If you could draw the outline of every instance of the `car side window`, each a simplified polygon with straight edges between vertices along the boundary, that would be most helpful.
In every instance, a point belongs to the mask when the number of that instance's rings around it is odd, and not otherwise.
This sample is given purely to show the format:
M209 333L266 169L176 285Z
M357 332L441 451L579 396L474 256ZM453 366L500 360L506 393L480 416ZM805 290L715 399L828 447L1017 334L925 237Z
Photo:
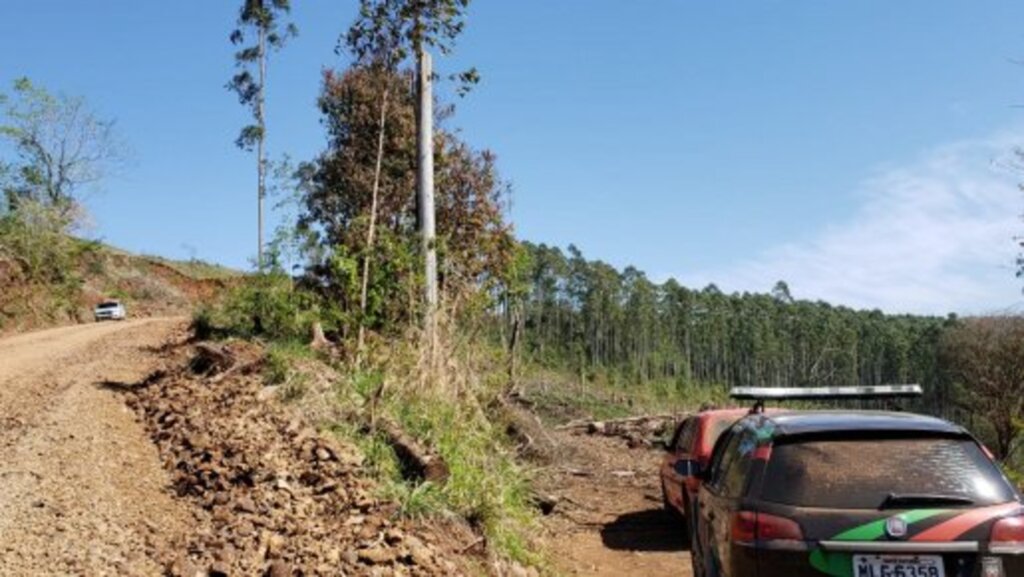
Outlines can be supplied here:
M691 417L685 420L682 426L676 443L674 447L677 452L689 452L691 448L694 434L696 419Z
M690 419L686 419L677 426L668 445L671 451L678 452L681 440L687 427L687 425L690 421Z
M723 472L721 485L723 494L732 497L741 496L745 489L747 477L753 462L753 452L757 442L750 430L735 435L730 441L730 451L732 458Z
M723 435L711 465L711 473L709 479L709 485L717 491L721 491L724 474L729 467L734 457L738 443L740 434L731 430Z

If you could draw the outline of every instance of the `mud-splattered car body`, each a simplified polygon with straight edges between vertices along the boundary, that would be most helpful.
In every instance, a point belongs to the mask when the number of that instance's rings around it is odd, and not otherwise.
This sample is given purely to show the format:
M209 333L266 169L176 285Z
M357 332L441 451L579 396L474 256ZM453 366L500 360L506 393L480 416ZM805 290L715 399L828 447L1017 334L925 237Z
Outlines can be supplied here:
M690 510L699 486L699 479L686 475L677 469L677 464L689 460L695 461L701 468L706 468L710 461L715 444L720 436L734 423L748 414L750 409L716 409L701 411L690 416L677 426L671 439L666 445L667 452L662 461L659 471L665 508L681 515L687 528L691 525Z
M710 465L700 472L701 484L694 504L696 524L692 539L695 576L705 577L1024 577L1024 510L1019 493L998 469L985 449L964 429L939 419L901 412L807 412L756 414L741 419L718 440Z

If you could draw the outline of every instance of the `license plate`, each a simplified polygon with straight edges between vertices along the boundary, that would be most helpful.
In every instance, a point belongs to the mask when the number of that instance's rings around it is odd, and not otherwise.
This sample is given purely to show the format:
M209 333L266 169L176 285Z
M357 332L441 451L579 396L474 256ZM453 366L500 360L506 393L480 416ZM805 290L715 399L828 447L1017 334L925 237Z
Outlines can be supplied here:
M944 568L941 556L929 555L897 555L879 554L877 555L855 555L853 559L853 577L945 577Z

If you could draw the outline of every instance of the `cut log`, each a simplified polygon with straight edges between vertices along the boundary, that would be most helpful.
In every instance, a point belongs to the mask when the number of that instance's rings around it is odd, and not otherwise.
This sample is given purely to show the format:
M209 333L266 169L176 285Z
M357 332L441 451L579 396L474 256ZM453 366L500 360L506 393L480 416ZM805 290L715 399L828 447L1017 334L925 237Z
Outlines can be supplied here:
M217 374L209 380L211 383L216 384L236 374L250 374L264 365L267 357L261 357L245 363L236 363L225 370Z
M384 434L386 440L396 453L402 470L402 476L408 480L423 480L438 483L444 483L449 475L449 468L441 456L424 447L395 423L387 419L378 419L376 423L377 430Z

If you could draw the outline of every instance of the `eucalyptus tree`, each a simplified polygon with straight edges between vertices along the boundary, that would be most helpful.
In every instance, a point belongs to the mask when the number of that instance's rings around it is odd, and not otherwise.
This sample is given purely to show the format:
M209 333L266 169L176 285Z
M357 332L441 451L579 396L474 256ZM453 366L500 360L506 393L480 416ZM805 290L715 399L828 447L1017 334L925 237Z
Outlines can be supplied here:
M264 203L266 195L267 163L265 155L266 130L266 96L268 51L281 49L289 39L297 35L298 31L293 23L282 24L281 20L291 11L291 0L242 0L237 23L229 37L232 44L239 47L234 57L238 69L227 85L228 89L236 93L241 104L250 109L254 122L242 128L236 141L237 146L246 151L257 151L257 268L262 271L264 264Z
M587 260L577 248L570 245L567 258L558 248L523 243L531 255L530 289L524 292L527 327L524 351L539 362L635 383L670 380L679 385L860 385L920 381L930 393L925 403L934 412L947 412L952 408L943 373L937 365L938 342L949 321L943 318L884 314L878 311L858 311L825 303L794 299L782 281L769 293L726 294L712 284L700 290L687 289L671 279L660 285L650 282L642 272L630 266L622 271L602 262Z

